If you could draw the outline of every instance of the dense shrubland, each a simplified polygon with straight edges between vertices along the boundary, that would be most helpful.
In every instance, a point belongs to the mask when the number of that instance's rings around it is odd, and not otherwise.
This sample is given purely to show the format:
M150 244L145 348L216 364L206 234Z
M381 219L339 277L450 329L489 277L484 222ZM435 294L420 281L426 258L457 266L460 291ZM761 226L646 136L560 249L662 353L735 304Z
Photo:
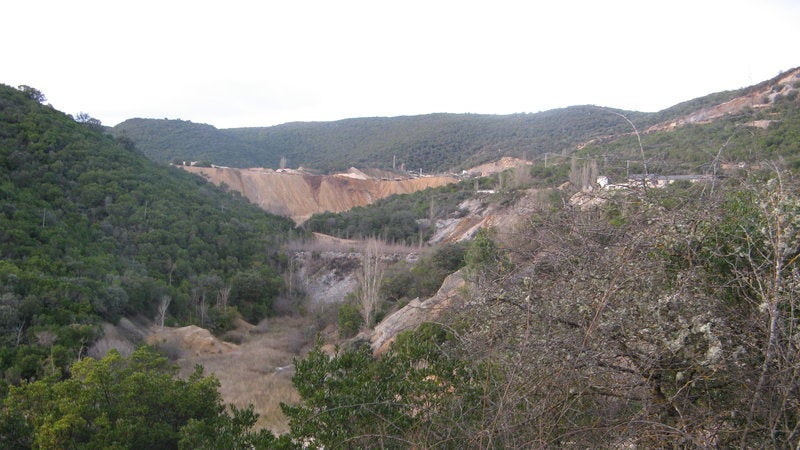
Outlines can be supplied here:
M298 364L296 378L305 402L289 409L293 432L327 448L357 446L462 448L619 447L795 447L800 440L800 419L796 413L800 400L800 347L796 344L799 302L797 261L800 253L800 202L797 177L775 169L729 181L722 186L692 185L620 194L593 211L564 210L529 216L528 227L509 234L483 234L466 253L467 271L472 282L464 311L454 311L443 326L424 326L412 340L432 352L408 360L402 349L409 341L400 338L391 354L375 361L360 349L342 351L331 359L318 352ZM425 342L425 335L439 337Z
M72 361L85 355L99 335L101 321L116 322L121 316L155 318L170 324L193 323L221 331L228 327L237 311L253 322L271 313L271 302L283 292L282 270L286 262L277 247L292 225L289 220L264 213L240 198L224 193L198 178L149 161L126 140L116 140L100 132L96 122L78 121L43 104L27 91L0 86L0 315L0 369L2 385L67 373Z
M462 269L469 285L460 291L464 304L440 320L399 335L389 352L377 359L357 341L326 354L320 345L296 363L294 381L303 401L284 407L291 431L280 438L253 429L254 411L223 406L216 380L199 372L180 380L164 359L145 348L124 357L113 351L99 360L85 355L99 333L98 323L132 315L158 317L167 324L195 323L221 331L239 314L253 321L269 314L277 297L285 294L281 271L288 262L277 250L278 236L287 233L291 223L260 212L186 174L148 163L126 139L103 136L98 124L84 117L75 120L43 105L38 90L2 88L0 92L0 254L0 358L1 382L0 445L4 448L404 448L697 447L796 448L800 442L800 350L799 339L800 179L791 172L798 166L797 95L778 98L771 112L747 111L710 124L689 126L667 133L652 133L588 146L570 163L536 164L524 181L543 188L571 179L576 187L594 172L620 177L646 168L651 173L721 173L722 163L745 162L750 169L724 172L726 177L707 184L677 183L667 188L618 191L593 208L567 208L561 191L545 191L541 209L525 213L520 228L481 231L471 243L437 248L410 265L381 268L378 303L353 303L339 323L354 333L413 297L430 295L450 271ZM317 221L345 236L379 236L399 242L417 242L426 235L421 225L451 213L474 186L470 183L393 199L350 216L327 216ZM508 187L495 200L511 205L520 193ZM750 127L750 120L777 118L766 129ZM619 116L592 109L619 124ZM581 136L565 122L565 133Z
M625 125L612 114L599 112L616 110L591 106L576 106L532 114L494 115L462 114L439 114L386 118L356 118L332 122L290 123L269 127L216 130L213 126L177 120L133 119L115 126L113 134L133 139L150 159L166 162L176 159L207 160L215 164L240 167L277 167L284 160L289 167L305 167L328 171L345 170L351 166L390 169L422 170L426 173L464 169L504 156L533 157L548 152L559 153L572 150L575 146L596 136L625 132ZM641 113L628 112L632 117L647 116Z
M125 359L113 350L101 359L86 358L73 364L70 369L70 377L62 380L52 377L11 388L0 413L0 445L6 449L42 448L47 449L81 448L104 449L112 448L213 449L275 448L281 444L267 431L252 431L255 417L251 409L225 408L218 392L219 383L213 378L204 376L201 367L185 380L175 377L175 368L170 366L165 359L147 348L141 348Z
M338 213L316 213L303 224L304 228L312 232L319 232L343 238L363 239L375 237L388 242L412 245L427 241L433 234L436 220L460 215L458 204L474 196L475 186L483 187L490 186L494 187L497 181L489 177L478 180L470 180L404 195L395 195L385 198L365 207L357 207L347 211Z

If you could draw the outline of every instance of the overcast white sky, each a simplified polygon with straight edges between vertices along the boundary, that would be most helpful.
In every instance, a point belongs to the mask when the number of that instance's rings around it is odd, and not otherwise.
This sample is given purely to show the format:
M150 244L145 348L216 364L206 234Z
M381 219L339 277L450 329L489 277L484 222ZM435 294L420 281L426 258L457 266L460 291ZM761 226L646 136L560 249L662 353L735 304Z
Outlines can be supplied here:
M182 119L211 124L219 128L273 125L293 121L324 121L355 117L411 115L437 112L502 114L540 111L584 103L642 111L657 111L692 98L758 83L800 64L800 0L506 0L462 1L413 0L391 1L315 0L247 1L99 0L83 1L11 0L3 2L0 40L4 43L0 65L0 83L16 86L26 84L41 90L55 108L68 113L86 112L110 126L132 117Z

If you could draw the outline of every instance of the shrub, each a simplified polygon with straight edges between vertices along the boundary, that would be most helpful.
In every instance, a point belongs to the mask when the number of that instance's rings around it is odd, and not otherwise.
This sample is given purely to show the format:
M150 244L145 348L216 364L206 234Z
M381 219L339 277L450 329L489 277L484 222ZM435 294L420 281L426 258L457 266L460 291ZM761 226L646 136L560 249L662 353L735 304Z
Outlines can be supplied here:
M340 306L337 316L337 323L340 337L345 338L349 338L355 336L358 332L363 324L363 319L358 308L351 304L347 303Z

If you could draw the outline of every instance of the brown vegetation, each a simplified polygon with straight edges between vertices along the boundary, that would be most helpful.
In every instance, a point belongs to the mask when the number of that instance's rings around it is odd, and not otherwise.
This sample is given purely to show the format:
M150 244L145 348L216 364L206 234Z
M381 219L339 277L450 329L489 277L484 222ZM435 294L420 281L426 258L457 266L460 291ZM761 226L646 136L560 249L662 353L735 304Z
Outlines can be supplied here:
M291 381L294 358L303 356L315 339L316 326L313 318L295 317L277 317L263 321L257 326L243 324L233 333L232 338L241 342L237 344L222 341L206 331L196 327L188 327L173 329L167 328L157 331L147 340L169 356L180 366L180 376L189 376L198 364L204 367L205 372L218 378L220 382L220 392L225 403L229 403L241 408L253 404L255 412L260 415L257 427L267 428L276 433L288 432L288 423L280 408L280 403L295 403L300 399Z

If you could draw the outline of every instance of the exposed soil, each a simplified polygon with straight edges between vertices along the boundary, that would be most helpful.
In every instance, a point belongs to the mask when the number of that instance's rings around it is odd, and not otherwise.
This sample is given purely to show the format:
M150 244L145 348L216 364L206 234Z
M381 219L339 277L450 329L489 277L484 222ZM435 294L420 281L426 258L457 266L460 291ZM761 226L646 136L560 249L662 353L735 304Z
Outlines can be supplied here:
M299 401L299 396L291 382L294 358L303 356L314 342L316 328L313 318L299 317L278 317L266 320L255 326L243 322L228 337L241 343L236 344L218 339L206 330L195 326L159 329L155 326L146 341L157 346L174 359L180 370L180 376L186 377L193 373L196 365L203 366L205 373L214 375L220 382L220 392L225 403L244 408L251 404L260 416L257 426L267 428L276 433L288 432L288 423L280 408L280 402L293 403Z
M367 177L362 172L331 175L312 175L290 171L279 171L257 168L246 169L213 167L194 167L180 166L185 170L202 176L217 185L224 185L233 190L240 192L253 203L267 211L292 218L298 224L303 222L316 213L328 211L333 212L341 212L357 206L364 206L389 195L411 193L431 187L436 187L456 182L458 178L451 176L436 176L402 179L378 179Z

